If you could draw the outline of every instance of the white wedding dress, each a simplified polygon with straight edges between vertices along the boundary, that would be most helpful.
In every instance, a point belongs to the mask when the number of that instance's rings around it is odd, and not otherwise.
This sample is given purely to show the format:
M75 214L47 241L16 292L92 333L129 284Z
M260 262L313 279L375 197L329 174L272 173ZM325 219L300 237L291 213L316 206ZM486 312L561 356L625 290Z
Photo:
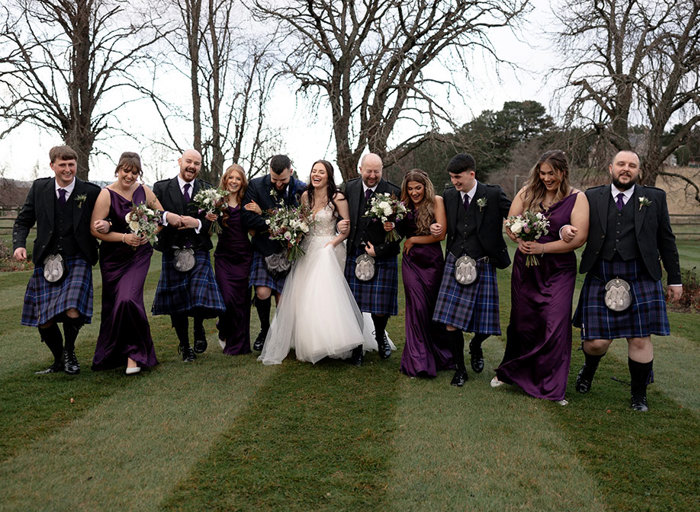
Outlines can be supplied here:
M314 363L326 357L337 358L347 358L355 347L362 344L365 350L377 350L377 344L372 332L373 326L370 314L361 314L343 274L346 252L344 243L334 248L324 246L336 236L336 223L330 203L315 215L315 221L302 246L305 252L294 264L286 279L281 299L267 335L262 352L258 359L267 365L280 364L293 347L298 360Z

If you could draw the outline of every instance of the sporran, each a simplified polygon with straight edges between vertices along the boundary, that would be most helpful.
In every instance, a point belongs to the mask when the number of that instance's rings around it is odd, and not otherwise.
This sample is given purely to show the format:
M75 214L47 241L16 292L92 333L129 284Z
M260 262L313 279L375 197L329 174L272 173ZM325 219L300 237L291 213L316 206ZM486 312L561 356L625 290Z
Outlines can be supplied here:
M614 278L606 283L605 288L606 292L604 298L605 304L610 310L620 312L626 310L631 305L632 301L630 290L630 285L625 280L618 278Z
M356 260L355 274L356 278L360 281L369 281L374 278L375 272L375 261L373 257L366 253L357 257Z
M183 248L181 249L176 249L174 253L174 259L173 263L176 270L180 272L187 272L191 270L195 265L195 261L194 250L190 248Z
M476 281L478 274L476 263L474 259L467 255L464 255L457 259L455 263L454 276L457 282L463 285L469 285Z
M287 257L286 251L279 253L275 253L265 257L264 259L266 268L269 274L274 278L285 276L291 270L291 263Z
M43 272L45 280L50 283L55 283L60 281L64 277L66 270L64 261L61 254L51 254L44 259Z

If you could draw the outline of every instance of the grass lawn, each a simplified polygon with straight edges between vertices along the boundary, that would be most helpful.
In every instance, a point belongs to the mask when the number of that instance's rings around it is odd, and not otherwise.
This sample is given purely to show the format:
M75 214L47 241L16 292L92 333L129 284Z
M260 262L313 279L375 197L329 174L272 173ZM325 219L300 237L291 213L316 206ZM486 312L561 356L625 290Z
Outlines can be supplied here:
M406 378L397 371L404 340L402 312L389 323L389 332L400 350L385 362L372 353L360 369L338 361L323 361L314 366L289 359L277 367L264 367L251 356L228 357L219 351L213 321L207 321L210 349L192 364L182 364L176 353L176 338L166 317L150 318L160 366L128 379L122 371L92 372L89 367L98 331L101 287L96 270L94 322L82 329L76 349L83 368L79 376L32 374L51 363L48 350L39 341L36 330L19 326L21 304L29 272L0 273L0 348L3 354L0 364L0 511L89 511L316 510L459 510L644 511L697 510L700 500L699 413L700 314L671 312L672 336L654 338L656 383L649 388L650 413L643 414L630 411L625 342L618 340L602 363L590 394L581 397L573 389L573 379L583 359L575 341L567 407L534 399L509 386L493 390L488 384L503 353L505 339L494 337L485 342L486 371L471 378L463 388L450 387L450 372L431 380ZM510 311L509 268L499 273L503 331ZM679 246L684 269L698 264L697 243L687 242ZM149 309L160 269L160 256L154 257L145 295Z

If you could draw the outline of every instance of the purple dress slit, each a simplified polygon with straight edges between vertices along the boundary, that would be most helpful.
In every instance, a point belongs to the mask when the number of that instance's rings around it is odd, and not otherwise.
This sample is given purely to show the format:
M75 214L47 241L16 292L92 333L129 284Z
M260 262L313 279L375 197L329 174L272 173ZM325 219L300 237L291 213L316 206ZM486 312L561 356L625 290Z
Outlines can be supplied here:
M125 366L129 357L141 367L151 367L158 364L143 299L144 284L150 265L153 249L149 243L135 248L121 242L107 242L103 241L100 246L100 267L102 278L102 311L100 329L92 365L92 370L101 370ZM145 203L146 199L144 187L140 186L134 191L131 202L109 188L110 206L109 218L112 223L111 232L129 233L125 217L134 204Z
M511 279L511 314L504 357L495 374L503 382L516 384L533 397L555 401L564 400L571 358L572 338L571 316L572 312L572 300L576 277L576 258L574 252L542 255L539 266L525 267L526 256L516 250ZM570 222L570 217L578 194L571 194L550 208L546 213L550 223L548 234L541 237L537 242L542 243L558 240L559 229Z

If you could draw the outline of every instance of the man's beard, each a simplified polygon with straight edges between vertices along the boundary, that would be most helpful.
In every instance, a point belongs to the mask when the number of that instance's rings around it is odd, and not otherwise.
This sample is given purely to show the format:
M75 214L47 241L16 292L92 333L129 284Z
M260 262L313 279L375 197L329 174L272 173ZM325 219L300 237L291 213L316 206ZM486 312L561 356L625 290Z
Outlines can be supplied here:
M625 183L621 183L618 178L613 178L612 181L613 184L618 190L625 191L629 189L636 184L636 179L631 179L629 182Z

